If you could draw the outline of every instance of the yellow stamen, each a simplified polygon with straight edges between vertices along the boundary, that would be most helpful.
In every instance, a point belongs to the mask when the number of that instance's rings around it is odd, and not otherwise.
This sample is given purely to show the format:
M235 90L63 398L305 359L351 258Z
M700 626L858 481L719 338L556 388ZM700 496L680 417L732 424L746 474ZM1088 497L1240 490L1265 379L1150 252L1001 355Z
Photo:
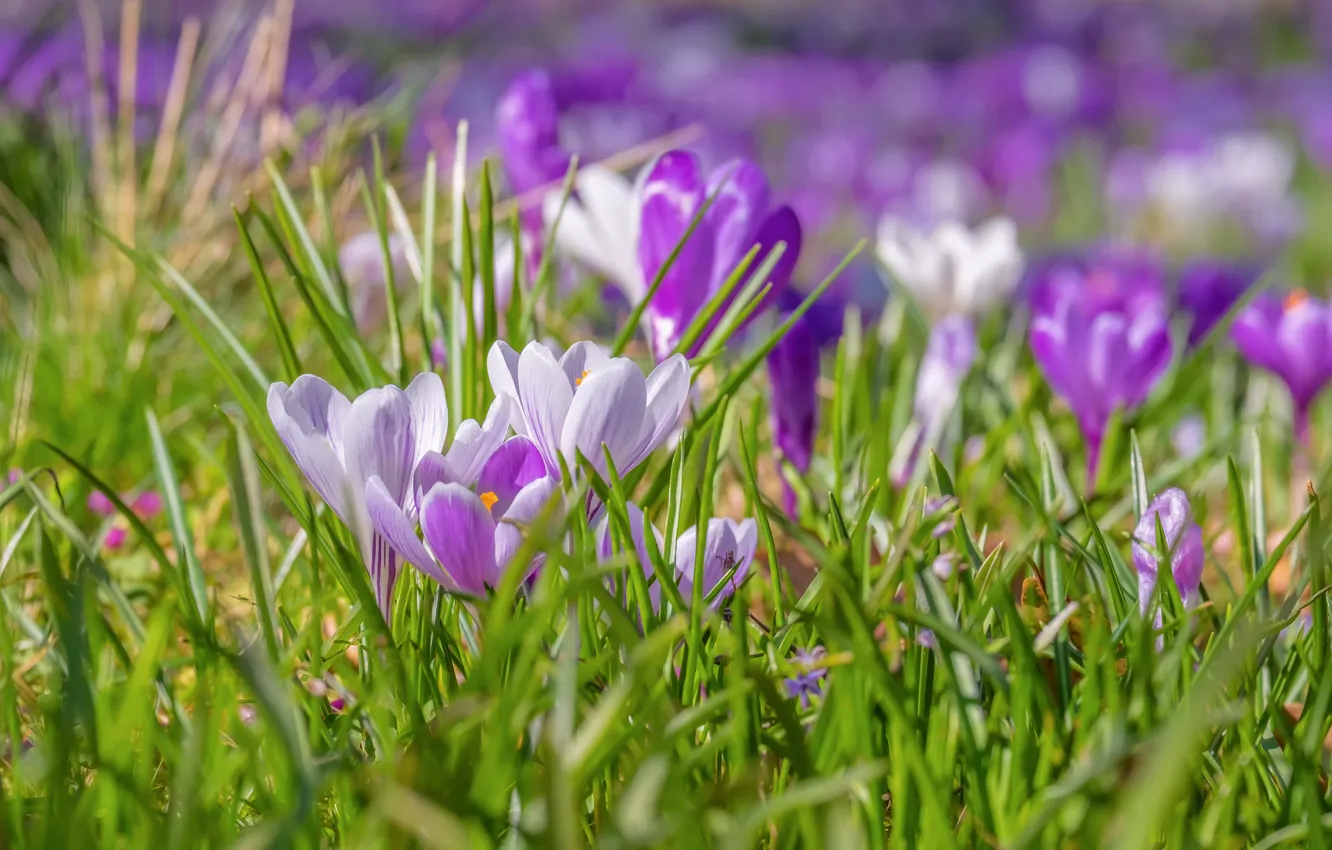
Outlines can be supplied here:
M498 496L492 491L481 493L480 499L488 511L492 511L494 506L499 500Z
M590 373L591 370L584 370L581 376L575 380L575 387L580 386Z
M1284 310L1288 312L1304 304L1309 298L1308 292L1301 290L1297 290L1290 293L1286 298L1284 302Z

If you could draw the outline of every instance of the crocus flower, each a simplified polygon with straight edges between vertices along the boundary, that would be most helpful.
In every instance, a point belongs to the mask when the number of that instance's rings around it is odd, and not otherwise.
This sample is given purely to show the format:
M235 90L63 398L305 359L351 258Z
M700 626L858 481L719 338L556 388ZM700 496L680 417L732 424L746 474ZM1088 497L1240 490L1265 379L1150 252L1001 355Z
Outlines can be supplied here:
M780 457L786 460L802 475L808 472L813 451L819 403L817 384L820 372L820 346L808 318L804 316L793 325L768 356L767 363L771 392L770 416L773 439ZM794 516L796 507L795 493L784 480L786 510Z
M885 217L878 226L877 255L896 281L906 288L929 318L936 319L952 314L977 315L1009 297L1018 283L1023 267L1023 260L1014 223L1006 218L992 219L973 231L955 221L947 221L928 232L920 231L899 218Z
M771 288L765 299L771 304L788 283L799 254L801 239L800 223L790 207L772 208L768 180L760 167L743 158L725 163L705 177L697 157L684 151L670 151L659 158L646 172L640 191L638 259L643 282L654 280L709 197L716 197L666 273L661 286L647 311L653 352L659 360L668 356L700 309L720 289L742 259L756 245L761 247L750 269L757 269L779 242L786 248L768 277Z
M800 671L783 681L789 698L799 700L802 710L807 710L810 705L810 697L822 697L822 681L827 672L826 668L820 667L826 651L821 647L816 647L811 651L797 650L795 660Z
M558 481L548 475L537 447L527 438L519 436L505 441L481 466L473 487L449 475L447 459L435 452L423 459L415 479L424 544L416 535L411 517L394 503L383 488L372 487L368 506L371 522L396 553L447 588L481 598L497 586L522 544L521 527L535 520L558 491ZM521 580L526 580L543 562L537 557L523 566Z
M619 475L632 470L668 438L688 402L691 368L682 354L669 357L645 378L639 366L627 358L611 358L597 344L585 341L573 344L558 361L547 346L533 340L520 354L505 342L497 341L488 354L488 372L497 397L511 400L515 407L514 428L534 442L551 476L561 478L560 457L572 473L577 474L577 452L581 452L600 474L607 474L603 445L608 448Z
M373 532L360 541L378 604L387 617L399 572L398 553L378 529L399 521L413 528L427 488L446 481L471 485L508 432L510 415L509 400L500 397L492 406L483 425L468 419L459 425L446 455L439 454L448 432L448 409L442 381L435 373L423 373L404 390L391 386L367 391L352 402L325 381L312 375L302 375L291 385L273 383L268 394L268 411L278 434L315 491L347 526L358 529L362 513L372 521Z
M1139 576L1139 602L1142 613L1147 614L1157 582L1161 553L1157 551L1156 523L1159 518L1169 552L1169 561L1173 578L1186 607L1191 607L1195 603L1204 565L1204 558L1201 527L1195 522L1187 495L1180 488L1170 488L1154 498L1136 525L1133 537L1132 554L1134 566Z
M757 524L752 518L738 522L725 518L713 518L708 523L704 548L703 583L702 598L707 599L734 568L728 587L721 590L710 605L716 609L739 588L751 568L757 545ZM679 590L687 604L692 598L697 546L697 527L691 527L678 537L675 546L674 571ZM661 545L661 533L645 519L641 510L631 502L628 506L633 543L640 567L651 582L656 574L648 557L646 533L650 529ZM602 562L610 560L612 553L609 518L605 518L600 526L598 552ZM655 582L650 589L654 611L659 608L661 595Z
M568 168L570 156L559 144L559 111L550 74L544 70L534 68L515 78L498 102L495 116L497 140L506 174L514 194L521 195L562 179ZM540 205L525 205L520 217L523 230L532 235L540 232L542 213Z
M900 487L910 479L924 446L938 447L949 417L959 400L962 384L977 356L977 341L972 319L965 315L952 315L941 320L933 327L917 378L912 421L902 439L890 465L890 474L895 485Z
M381 326L385 320L387 307L387 275L384 255L378 233L364 232L349 239L339 250L339 263L347 286L352 316L359 331L366 334ZM412 279L406 257L406 243L395 232L388 237L389 253L392 264L395 290L401 293L405 284Z
M558 249L621 290L631 305L643 300L647 286L638 263L638 247L640 222L638 189L619 173L599 165L579 166L574 193L564 201L562 212L560 194L556 191L545 196L543 207L545 222L548 227L555 227L555 243Z
M1255 269L1233 263L1211 260L1200 260L1187 264L1179 273L1178 302L1193 318L1188 335L1188 345L1194 346L1219 322L1255 281L1258 276Z
M1088 446L1088 488L1092 486L1105 430L1115 409L1129 412L1142 403L1168 367L1173 354L1165 303L1156 291L1124 292L1102 275L1062 274L1051 281L1032 297L1034 313L1030 330L1030 343L1035 359L1054 390L1065 399L1077 419Z
M1313 402L1332 378L1332 311L1327 303L1297 290L1284 298L1271 293L1260 293L1236 318L1231 330L1232 338L1243 356L1252 364L1275 374L1288 386L1294 406L1295 430L1298 439L1307 440L1309 409Z

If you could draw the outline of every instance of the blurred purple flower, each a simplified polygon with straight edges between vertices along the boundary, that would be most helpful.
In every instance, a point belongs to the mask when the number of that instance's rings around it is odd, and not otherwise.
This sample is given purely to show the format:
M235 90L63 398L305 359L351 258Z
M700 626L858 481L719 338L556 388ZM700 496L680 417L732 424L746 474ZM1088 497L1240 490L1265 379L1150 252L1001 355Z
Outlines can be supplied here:
M16 467L9 469L7 478L8 484L12 485L18 483L22 478L24 474L23 469Z
M1161 552L1157 551L1156 523L1159 518L1168 549L1172 576L1186 607L1193 607L1201 581L1204 564L1202 529L1193 519L1191 506L1185 492L1178 488L1170 488L1154 498L1136 525L1133 536L1132 554L1134 566L1139 576L1139 606L1144 615L1148 612L1157 581Z
M790 207L771 208L768 180L756 163L740 159L723 164L705 178L697 156L683 151L670 151L659 158L647 172L641 188L638 258L643 282L655 279L709 196L716 198L677 256L647 312L654 354L661 360L670 355L687 326L711 296L719 290L742 259L756 244L761 247L751 268L756 269L780 241L786 249L769 276L770 289L765 301L772 304L786 287L799 255L802 228Z
M458 482L465 485L476 481L483 467L507 434L510 420L509 400L501 397L491 406L484 426L468 419L459 425L447 455L439 454L447 437L449 418L443 383L435 373L423 373L404 390L391 386L367 391L352 402L325 381L312 375L302 375L290 386L275 382L268 393L268 411L278 434L313 488L343 522L355 531L361 528L362 517L370 521L373 533L357 534L378 603L387 618L399 572L398 555L383 530L414 529L425 496L435 483Z
M347 286L352 316L360 333L368 334L379 328L387 318L387 289L388 273L385 266L385 258L379 236L376 232L362 232L346 241L339 250L339 264ZM389 258L392 268L395 293L404 292L404 287L414 282L407 259L407 244L397 233L390 233L388 239Z
M932 562L930 568L935 577L942 581L948 580L953 574L955 570L954 557L951 553L943 553L936 557Z
M630 472L670 436L688 400L691 370L688 361L680 354L666 359L646 378L638 365L626 358L608 356L597 344L585 341L573 344L558 361L548 347L533 340L520 354L502 340L491 348L487 361L490 380L498 399L508 399L515 409L514 430L532 439L545 463L548 474L559 480L561 456L572 474L577 475L580 451L601 475L607 474L604 446L608 449L620 476Z
M506 173L515 193L522 194L562 178L568 169L569 155L560 147L559 132L560 114L550 73L539 68L525 72L514 79L497 104L495 117L499 147Z
M1199 260L1188 264L1180 271L1178 301L1181 307L1193 317L1188 334L1188 345L1195 346L1217 324L1257 279L1258 274L1255 268L1234 263L1215 260Z
M1191 414L1179 420L1171 433L1171 439L1172 445L1179 457L1186 460L1197 457L1202 451L1206 443L1206 422L1200 414Z
M1088 447L1088 488L1093 485L1102 441L1111 416L1116 409L1129 413L1144 401L1171 362L1173 350L1164 300L1149 276L1138 289L1103 269L1079 274L1075 266L1064 266L1059 274L1048 276L1032 292L1033 314L1029 338L1034 357L1054 390L1068 403L1078 421Z
M770 418L774 442L780 457L788 462L802 475L808 472L816 435L819 404L817 385L820 372L820 344L807 318L803 317L796 322L768 356L767 362L771 394ZM796 494L783 478L785 505L788 515L794 516L796 512Z
M89 495L87 499L87 506L90 511L99 516L104 517L110 517L116 514L116 509L109 497L99 490L94 490Z
M737 591L750 571L757 545L758 533L756 521L749 518L739 522L726 518L711 518L708 523L704 548L702 599L706 600L731 573L728 587L720 591L710 604L713 609L719 609L725 600ZM692 527L681 534L675 544L674 572L678 588L686 603L691 601L697 550L697 527ZM663 538L660 532L648 522L637 505L629 503L628 507L634 549L645 576L652 582L656 575L648 555L646 535L650 528L660 546ZM603 563L612 560L613 550L608 517L601 522L598 534L598 556ZM650 590L654 610L658 609L660 602L660 588L654 583Z
M1236 318L1231 328L1232 339L1243 356L1252 364L1275 374L1286 384L1291 394L1295 412L1294 428L1297 437L1304 442L1308 437L1308 418L1310 406L1332 378L1332 311L1327 303L1297 290L1283 299L1272 293L1262 293L1255 297Z
M933 326L916 381L912 421L904 433L890 464L890 475L895 486L900 487L910 481L924 448L938 449L949 419L959 399L963 382L975 361L978 349L973 321L969 315L955 314L944 317Z
M823 697L822 681L826 675L827 669L821 666L826 653L823 647L815 647L812 651L796 650L795 655L796 674L783 680L789 699L798 699L802 710L809 710L811 697Z
M128 531L123 527L119 526L115 526L108 530L104 538L103 543L108 550L115 551L122 548L127 539Z

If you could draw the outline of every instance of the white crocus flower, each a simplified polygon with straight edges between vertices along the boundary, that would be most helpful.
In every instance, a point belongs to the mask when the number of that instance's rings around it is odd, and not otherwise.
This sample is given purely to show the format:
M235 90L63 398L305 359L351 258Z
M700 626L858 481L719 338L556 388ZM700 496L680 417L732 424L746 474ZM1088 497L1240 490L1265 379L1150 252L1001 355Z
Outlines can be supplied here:
M647 292L640 268L638 252L641 207L638 187L619 173L599 165L581 166L575 181L575 192L569 197L559 218L554 240L557 248L585 267L619 287L631 304L638 304ZM547 227L553 227L560 210L561 193L553 191L544 198L543 213Z
M918 229L902 219L890 216L881 220L878 230L877 251L879 258L897 282L907 289L933 323L947 315L978 315L1012 295L1025 265L1017 239L1017 228L1010 218L993 218L973 230L956 221L946 221L928 231Z

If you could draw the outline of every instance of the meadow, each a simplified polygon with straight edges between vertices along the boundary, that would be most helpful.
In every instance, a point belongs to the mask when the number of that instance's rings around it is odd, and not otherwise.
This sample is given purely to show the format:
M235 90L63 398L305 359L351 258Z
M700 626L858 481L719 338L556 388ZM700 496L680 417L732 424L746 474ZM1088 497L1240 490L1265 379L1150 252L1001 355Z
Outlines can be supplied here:
M700 32L626 16L643 57L671 38L732 62L668 108L617 77L613 35L585 26L606 66L518 55L469 78L467 46L405 58L404 84L375 92L317 85L330 65L306 68L301 13L282 1L252 17L185 19L158 50L134 0L101 26L85 8L70 69L26 97L41 51L0 56L8 96L0 115L0 458L0 838L4 847L857 848L1332 847L1332 685L1327 537L1332 311L1325 297L1332 190L1315 126L1296 123L1329 78L1297 12L1177 32L1257 44L1241 97L1180 59L1164 107L1128 96L1129 69L1030 24L1037 65L1057 46L1081 65L1082 101L1052 87L984 88L968 106L926 93L897 112L861 99L867 64L802 57L809 45L721 48ZM910 180L886 177L882 138L813 119L850 103L911 155ZM998 80L1012 56L939 60L934 86ZM412 75L437 61L471 114L430 107L437 84ZM993 140L1033 143L997 167ZM764 128L738 143L725 122ZM1189 103L1187 134L1165 121Z

